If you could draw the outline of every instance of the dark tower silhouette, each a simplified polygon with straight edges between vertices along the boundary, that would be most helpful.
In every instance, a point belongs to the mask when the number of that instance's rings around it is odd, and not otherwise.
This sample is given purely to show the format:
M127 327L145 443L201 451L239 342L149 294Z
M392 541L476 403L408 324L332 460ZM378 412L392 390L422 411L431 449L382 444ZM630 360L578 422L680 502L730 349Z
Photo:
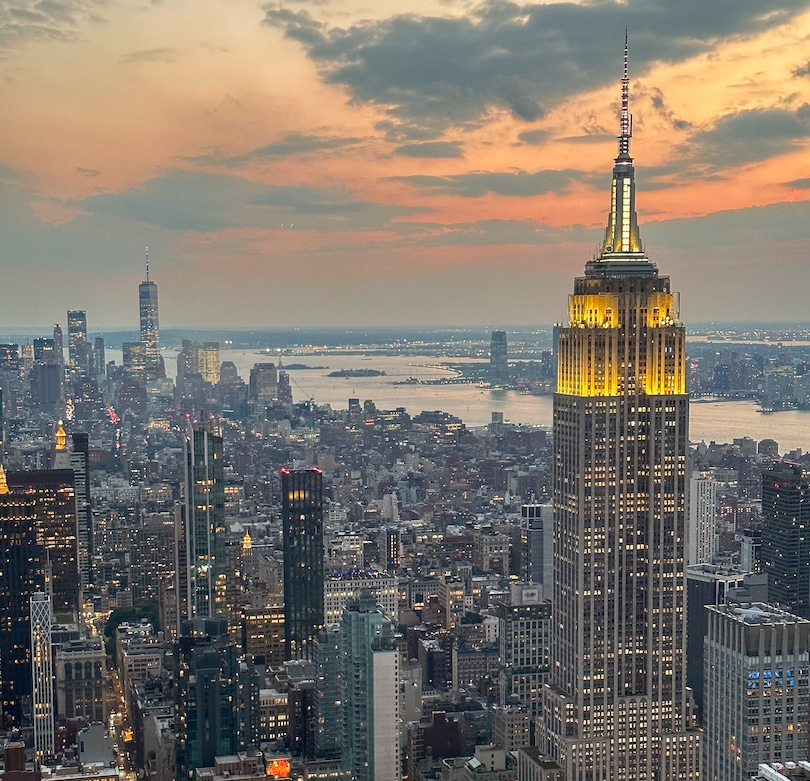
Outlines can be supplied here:
M490 361L490 377L492 381L499 382L505 380L508 372L507 355L507 337L505 331L493 330L491 336Z
M311 658L312 644L324 624L323 550L323 474L318 468L294 469L281 468L284 556L285 647L288 659Z

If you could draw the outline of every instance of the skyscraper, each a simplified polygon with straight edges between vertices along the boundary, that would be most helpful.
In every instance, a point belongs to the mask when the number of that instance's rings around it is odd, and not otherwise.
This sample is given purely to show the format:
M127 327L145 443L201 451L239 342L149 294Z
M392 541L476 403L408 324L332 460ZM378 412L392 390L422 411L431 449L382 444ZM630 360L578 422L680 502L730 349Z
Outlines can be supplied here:
M188 603L188 618L225 616L226 547L223 442L212 422L189 424L185 442L185 525L179 527L185 535L184 543L188 576L184 579L188 594L183 601Z
M25 700L32 694L30 601L35 592L44 592L46 563L44 546L40 542L38 531L36 498L31 494L9 490L5 472L0 465L0 723L5 728L22 726Z
M69 356L71 364L86 372L89 367L89 346L87 340L87 319L85 310L67 310Z
M280 472L282 484L285 628L286 655L288 659L311 658L311 645L324 625L323 508L323 474L318 468L294 469L281 468Z
M508 368L507 358L508 354L507 349L507 336L505 331L497 330L493 330L491 334L490 363L490 376L491 380L496 382L506 379Z
M804 473L801 465L787 462L777 462L763 471L762 484L762 546L760 556L761 568L768 576L769 602L810 620L810 479Z
M31 653L32 664L34 747L36 757L51 756L55 753L54 727L54 704L52 650L51 641L51 600L45 592L37 592L30 599Z
M145 368L147 379L154 379L165 375L165 370L159 350L159 330L158 289L156 283L150 279L149 260L148 248L146 248L146 278L139 286L139 306L140 334L146 366Z
M711 564L717 554L719 545L719 537L716 526L717 502L717 483L712 473L695 471L690 478L689 505L689 544L687 558L687 565Z
M357 599L350 600L343 612L340 634L342 672L341 678L343 726L342 767L357 781L398 781L401 777L399 741L399 652L396 647L391 619L376 605L376 601L368 592L360 591Z
M678 319L678 297L644 252L636 219L634 169L630 151L631 125L626 43L619 148L613 171L610 215L600 255L586 264L585 275L575 280L566 326L559 328L557 389L554 398L554 581L550 683L545 687L540 746L564 768L568 781L633 781L698 778L699 766L699 735L686 731L690 724L685 685L685 520L688 399L685 388L685 329Z
M787 762L797 763L807 758L808 740L806 725L809 700L810 622L762 603L748 603L741 605L708 606L708 633L705 643L704 671L705 701L705 738L704 777L710 781L747 781L754 776L760 763Z

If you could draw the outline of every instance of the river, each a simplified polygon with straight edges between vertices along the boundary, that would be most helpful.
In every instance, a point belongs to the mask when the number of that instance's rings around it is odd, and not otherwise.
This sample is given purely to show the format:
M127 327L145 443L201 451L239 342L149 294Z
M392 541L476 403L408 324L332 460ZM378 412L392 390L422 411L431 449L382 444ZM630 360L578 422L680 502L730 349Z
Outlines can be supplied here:
M328 404L337 409L346 409L349 398L372 399L380 410L404 406L410 414L437 409L459 416L468 427L479 427L491 422L492 412L502 412L506 422L552 426L552 397L524 395L514 391L498 391L467 384L432 385L418 384L399 384L411 377L423 380L454 377L452 370L440 366L442 359L432 356L403 356L321 353L309 353L282 357L283 364L297 363L319 368L289 370L295 402L312 398L317 404ZM690 438L696 442L731 442L734 438L748 436L756 440L767 438L777 440L781 454L796 449L810 450L810 411L782 411L769 415L760 413L756 404L749 401L701 401L692 403L690 414ZM220 351L220 361L232 360L241 376L247 383L252 365L266 360L279 364L278 353L224 349ZM385 376L340 378L328 377L329 372L343 369L374 369L386 372ZM164 354L168 375L176 374L176 353L167 350ZM120 351L108 350L108 357L120 362Z

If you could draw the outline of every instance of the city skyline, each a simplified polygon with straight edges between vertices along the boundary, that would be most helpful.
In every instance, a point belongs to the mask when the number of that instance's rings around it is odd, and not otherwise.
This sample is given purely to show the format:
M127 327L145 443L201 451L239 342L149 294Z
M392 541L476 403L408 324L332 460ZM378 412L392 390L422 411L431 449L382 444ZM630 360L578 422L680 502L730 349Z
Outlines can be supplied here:
M569 281L583 258L597 252L607 210L605 170L613 154L618 108L614 89L625 27L629 28L636 137L643 141L642 185L645 240L685 296L684 320L803 320L808 241L803 225L810 183L805 151L810 128L810 64L803 43L810 29L810 12L798 1L702 3L698 11L672 3L486 4L408 0L393 12L359 3L215 4L120 4L75 0L58 4L30 3L0 11L4 103L11 107L0 147L0 181L3 197L4 329L61 320L66 307L84 309L97 330L137 323L129 292L142 280L143 246L152 248L152 277L161 286L163 326L273 326L551 323L561 319ZM719 302L713 292L723 279L730 294ZM37 289L35 301L17 291Z

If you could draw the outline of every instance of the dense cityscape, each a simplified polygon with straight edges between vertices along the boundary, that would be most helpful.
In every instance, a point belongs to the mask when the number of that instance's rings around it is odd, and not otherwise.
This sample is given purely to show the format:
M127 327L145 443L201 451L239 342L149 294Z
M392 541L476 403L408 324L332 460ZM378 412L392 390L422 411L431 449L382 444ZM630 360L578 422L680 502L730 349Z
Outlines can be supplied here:
M315 779L342 781L775 781L810 779L810 455L770 437L690 440L689 401L723 406L743 400L768 420L810 409L810 330L800 325L703 326L686 335L678 295L645 249L637 219L626 43L619 130L608 222L600 248L573 282L566 322L545 328L449 334L449 330L334 334L330 346L295 335L251 334L160 334L158 287L146 250L144 279L130 298L139 333L119 343L89 329L93 312L71 308L51 332L0 344L0 693L4 780L10 781L195 781ZM496 409L486 425L470 425L462 410L380 404L351 390L362 379L412 399L462 384L480 393L553 398L553 419L513 421ZM345 406L324 402L295 377L311 368L346 384ZM393 380L380 365L381 356L408 358L409 376ZM245 373L228 357L238 346L256 359ZM338 352L357 362L349 368L324 365Z

